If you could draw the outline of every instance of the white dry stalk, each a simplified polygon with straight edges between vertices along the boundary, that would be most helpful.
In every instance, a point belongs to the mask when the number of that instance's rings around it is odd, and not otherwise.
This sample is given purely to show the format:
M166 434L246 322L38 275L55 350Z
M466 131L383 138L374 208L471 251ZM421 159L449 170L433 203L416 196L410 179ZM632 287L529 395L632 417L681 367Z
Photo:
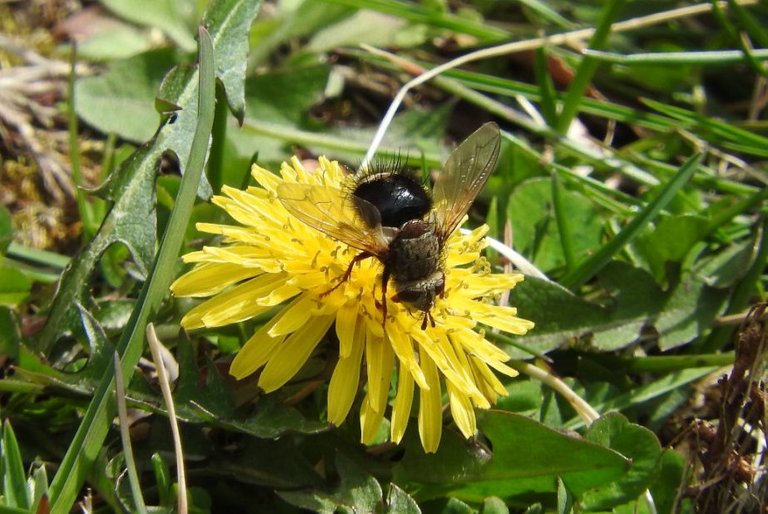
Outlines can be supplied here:
M164 347L157 337L153 324L149 323L146 328L146 336L157 371L157 375L163 398L166 406L174 444L174 452L176 460L178 492L178 499L177 510L179 514L188 514L187 490L184 460L180 434L168 374L163 356L163 351Z

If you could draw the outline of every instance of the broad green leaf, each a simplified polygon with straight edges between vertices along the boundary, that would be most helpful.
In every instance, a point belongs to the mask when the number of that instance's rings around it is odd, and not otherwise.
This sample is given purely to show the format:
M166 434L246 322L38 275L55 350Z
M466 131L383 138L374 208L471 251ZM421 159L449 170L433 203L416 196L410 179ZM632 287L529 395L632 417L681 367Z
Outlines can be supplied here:
M314 65L262 74L251 78L245 83L245 91L247 98L247 117L261 121L284 124L294 126L305 124L308 119L308 111L313 104L320 101L331 69L325 64Z
M723 312L727 304L727 296L720 290L708 286L698 277L691 273L684 275L681 281L669 295L658 315L655 325L660 334L659 348L664 351L686 344L708 332L712 327L716 318Z
M195 41L193 35L192 24L194 3L184 0L100 0L104 5L112 11L130 21L142 25L160 28L185 51L190 52L195 49Z
M152 35L150 31L125 22L105 13L103 16L95 15L90 21L88 34L78 39L77 52L78 57L82 59L100 61L108 61L120 59L125 59L152 49Z
M734 285L745 276L756 258L760 237L759 229L754 235L755 237L732 243L713 254L701 257L693 266L693 271L709 286L719 288L727 288Z
M672 513L680 493L680 489L685 486L684 479L686 476L688 463L682 455L672 450L665 450L661 456L659 468L650 487L650 491L658 513Z
M307 46L307 51L318 52L323 52L346 46L357 46L361 43L366 43L372 46L383 47L392 46L397 36L406 26L405 22L398 18L368 10L360 10L351 16L319 31L313 36ZM406 30L410 31L415 28L409 26Z
M295 409L270 396L261 399L254 407L254 412L242 419L216 419L210 416L209 420L229 429L249 434L261 438L276 438L284 435L289 432L311 434L329 430L329 425L316 420L308 419Z
M556 431L528 418L514 414L494 410L478 412L478 428L489 441L489 448L477 441L466 441L454 432L444 433L438 453L426 455L418 444L407 444L405 457L395 468L395 479L399 483L418 490L417 498L424 499L446 494L467 501L481 502L487 496L498 496L508 501L520 500L531 495L549 495L554 503L557 488L556 481L559 476L574 494L579 495L592 488L623 477L629 468L629 461L614 451L575 436Z
M702 239L706 232L707 226L707 220L697 216L684 215L664 217L653 230L640 236L634 244L643 251L652 271L660 283L666 280L666 266L670 263L679 263L683 260L694 245Z
M665 350L688 343L711 327L717 315L721 313L725 305L726 298L721 291L707 286L700 277L692 273L687 273L666 292L657 287L652 278L643 271L619 262L615 262L605 268L600 277L601 283L614 293L617 304L616 311L612 318L637 327L646 325L655 327L659 334L659 348ZM600 344L598 348L610 348Z
M727 297L719 290L708 286L694 273L687 273L668 292L658 287L651 276L644 271L619 261L614 261L603 269L598 279L611 295L613 302L607 308L589 303L553 283L530 277L514 288L511 303L517 307L520 315L535 322L537 327L518 342L538 352L546 352L564 345L580 342L602 351L619 349L634 342L644 327L655 327L659 334L659 347L664 350L685 344L712 327L715 319L723 310ZM505 350L515 358L524 358L526 352L502 343Z
M169 69L178 63L177 55L170 50L153 50L124 60L112 61L103 74L79 79L75 85L76 113L89 125L107 134L113 133L128 141L143 143L151 138L160 124L160 115L154 107L154 100L161 82Z
M620 252L641 233L643 229L653 222L667 205L675 199L680 191L690 180L698 168L703 156L702 154L695 154L686 160L670 179L657 189L656 193L652 200L646 205L612 238L575 268L570 270L560 280L562 284L569 288L573 288L581 285L598 273Z
M340 480L339 486L328 492L315 490L309 491L285 491L278 494L290 504L322 514L333 514L339 511L351 513L364 512L376 513L382 498L382 489L376 479L365 473L350 459L339 453L336 458L336 465ZM387 510L383 512L398 512L393 510Z
M389 492L387 497L385 513L398 514L420 514L421 512L418 505L413 498L406 493L395 484L391 483L389 486Z
M249 30L259 8L260 1L220 0L210 4L206 13L205 20L206 28L212 35L214 46L214 56L216 67L216 77L223 85L230 110L241 125L245 114L245 93L244 82L249 44L248 39Z
M547 272L564 265L565 261L552 205L551 178L534 178L519 185L509 197L507 216L511 220L515 239L515 248L525 255L532 256L533 263L543 271ZM600 239L602 232L602 223L592 203L581 195L564 189L562 197L563 217L568 220L571 231L571 240L574 256L578 260L582 260L600 246Z
M102 254L113 244L120 243L126 246L130 252L139 273L146 276L152 262L156 245L154 191L154 178L157 160L152 151L152 147L145 146L130 158L124 166L115 171L115 177L109 189L120 193L96 235L81 252L79 256L71 261L63 273L45 325L35 344L40 351L48 352L59 337L80 332L81 328L80 314L74 306L78 304L89 310L92 304L88 291L90 278Z
M631 459L632 465L628 473L617 481L595 488L583 494L581 503L587 511L602 511L637 498L645 491L656 477L662 454L660 443L654 434L646 428L629 422L625 417L617 413L609 413L596 421L590 426L585 435L586 439L610 448Z
M505 502L501 499L497 497L493 496L484 499L482 505L480 512L482 514L509 514L509 509Z
M609 322L610 315L607 309L588 302L555 283L529 276L513 290L510 303L516 307L520 316L536 323L536 327L517 342L538 352L547 352L576 340L586 335L598 332L601 326L610 330L623 330L622 325L616 326ZM526 358L529 354L510 345L501 345L513 358ZM631 329L621 336L625 340L636 337L636 330Z

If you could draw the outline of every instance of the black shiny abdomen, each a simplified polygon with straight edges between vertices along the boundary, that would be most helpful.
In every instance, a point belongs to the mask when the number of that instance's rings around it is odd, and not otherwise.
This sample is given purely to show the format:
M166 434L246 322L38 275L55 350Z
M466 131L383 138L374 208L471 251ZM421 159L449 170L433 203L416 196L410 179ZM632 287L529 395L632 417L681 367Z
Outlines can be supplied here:
M432 201L422 183L414 176L408 174L388 172L382 172L369 175L363 178L357 185L353 193L356 197L364 199L375 207L380 213L383 226L399 228L409 220L421 219L432 209Z

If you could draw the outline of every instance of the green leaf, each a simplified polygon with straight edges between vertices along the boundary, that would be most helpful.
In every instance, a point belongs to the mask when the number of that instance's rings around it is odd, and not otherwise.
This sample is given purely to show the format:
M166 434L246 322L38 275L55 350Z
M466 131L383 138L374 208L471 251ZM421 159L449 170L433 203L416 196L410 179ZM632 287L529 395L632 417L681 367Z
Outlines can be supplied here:
M530 258L536 266L546 272L565 265L565 259L553 207L551 178L535 178L526 181L515 188L508 200L507 215L512 223L516 249ZM579 193L563 189L559 204L563 210L558 215L567 220L570 230L570 246L577 261L582 260L599 248L602 231L602 223L592 203Z
M706 232L708 224L707 219L697 216L685 215L665 217L658 223L655 229L640 236L635 244L643 251L652 271L659 281L663 282L666 278L666 264L671 263L681 263L693 246L701 240Z
M522 283L518 284L512 292L510 303L516 307L520 316L536 323L535 329L519 340L520 344L539 352L544 353L566 344L587 334L598 333L603 329L624 331L621 326L616 327L610 321L610 315L607 309L591 303L575 295L556 283L528 276ZM514 358L526 358L529 354L512 346L500 344L502 348ZM634 338L637 330L632 330L622 336L625 341L630 336Z
M659 348L665 350L688 343L711 327L717 315L721 314L727 299L721 291L707 286L701 278L692 273L685 273L680 281L667 292L662 291L648 274L641 270L619 262L615 262L605 268L599 277L602 284L614 293L617 304L613 319L614 323L623 323L637 331L644 325L653 326L659 333ZM616 349L615 342L606 341L605 343L596 342L595 346L602 349Z
M553 502L557 491L556 481L559 476L574 494L582 494L587 490L621 478L629 469L629 462L618 453L577 437L553 430L542 424L525 417L500 411L480 411L478 415L478 426L481 432L490 442L491 451L479 442L468 442L454 432L444 433L438 453L425 454L416 440L407 444L405 457L394 469L397 482L419 490L417 497L421 499L447 494L465 501L481 502L487 496L498 496L508 501L521 500L532 495L549 495Z
M7 358L17 360L22 342L20 330L20 325L16 313L12 308L0 306L0 355L6 356Z
M144 146L116 171L106 191L111 195L113 190L116 200L96 235L81 252L79 256L70 261L61 278L45 325L34 344L38 350L47 353L59 337L80 332L81 322L79 312L72 307L79 304L90 310L92 303L88 291L90 278L103 253L113 244L120 243L128 248L140 274L146 276L151 266L155 250L156 238L155 228L154 181L157 160L155 146Z
M625 417L617 413L610 413L601 417L590 426L585 435L586 439L610 448L631 459L632 464L629 472L617 481L588 491L582 495L581 503L586 510L595 511L605 510L637 498L645 491L656 477L662 454L661 446L653 432L639 425L630 423Z
M19 445L9 420L5 420L2 427L2 437L0 441L0 468L1 490L5 505L22 509L29 509L32 502L30 492L27 487L25 467L23 462Z
M323 89L326 84L330 70L329 66L325 64L319 64L258 75L249 79L246 83L245 88L247 96L248 118L293 126L304 124L307 120L308 110L315 103L322 99Z
M322 432L330 429L327 424L316 420L308 419L293 407L288 406L273 396L267 395L259 400L253 413L243 419L209 419L225 427L261 438L276 438L284 435L289 432L309 434Z
M103 74L79 79L75 85L76 109L78 116L91 126L107 134L113 133L128 141L143 143L151 138L160 124L160 116L154 106L154 101L158 88L169 69L178 63L178 58L173 51L165 49L150 51L127 59L110 62Z
M224 87L229 107L241 125L245 114L245 95L244 80L246 69L249 44L248 39L249 32L253 19L256 17L261 1L220 0L210 4L204 16L204 24L212 36L214 47L214 59L216 66L216 76Z
M509 514L509 509L504 501L497 497L493 496L484 499L482 505L480 512L482 514Z
M688 464L683 456L672 450L667 450L663 452L660 460L660 464L650 488L651 496L653 497L656 507L658 513L670 513L675 512L675 507L680 490L685 485L683 481L687 474L687 468Z
M306 49L313 52L323 52L346 46L357 46L364 42L372 46L383 47L392 46L395 42L397 35L402 31L414 31L415 27L410 26L406 27L406 23L401 19L373 11L367 10L360 10L351 16L332 25L326 27L314 34Z
M386 506L383 512L385 513L398 514L420 514L421 512L418 505L414 499L396 485L392 483L389 486L389 491L386 502Z
M668 182L661 187L657 196L651 201L613 238L576 268L562 277L561 282L564 286L572 288L582 284L598 272L628 243L638 236L644 228L656 218L666 206L688 182L693 175L702 159L702 154L695 154L688 159Z
M760 238L760 231L756 230L753 238L733 243L721 249L716 253L701 258L693 265L693 272L700 276L707 285L718 288L728 288L734 285L743 278L752 265L756 257Z
M4 255L6 252L13 238L13 230L11 216L8 210L2 205L0 205L0 255Z
M116 19L111 16L98 17L90 26L91 33L83 39L78 41L77 52L79 58L98 61L108 61L128 58L151 49L152 41L150 31L142 30L134 25Z
M376 479L365 473L350 459L339 453L336 458L336 465L340 480L339 486L329 492L315 491L287 491L278 493L281 497L292 505L323 514L333 514L339 511L352 513L361 512L371 513L376 511L382 499L382 490ZM392 510L384 512L398 512Z
M191 13L188 8L192 3L175 0L100 0L104 5L112 11L126 19L140 25L159 28L178 44L185 51L190 52L195 49L195 42L191 28Z
M686 273L681 281L669 295L657 317L655 326L660 333L659 348L664 351L689 343L695 338L700 337L712 328L715 320L724 310L727 305L727 296L720 290L707 286L699 277L692 273Z
M20 270L15 267L11 262L0 262L0 276L2 276L2 280L0 280L0 306L16 306L25 300L29 295L32 285L32 280Z

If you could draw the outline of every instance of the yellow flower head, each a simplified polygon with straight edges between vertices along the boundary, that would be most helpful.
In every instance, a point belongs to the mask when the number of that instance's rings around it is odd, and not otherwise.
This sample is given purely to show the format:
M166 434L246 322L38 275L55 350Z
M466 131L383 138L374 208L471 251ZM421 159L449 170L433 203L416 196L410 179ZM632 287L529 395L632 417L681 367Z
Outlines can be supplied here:
M517 373L504 363L510 357L474 329L478 323L514 334L525 334L534 323L517 317L515 308L496 305L490 301L522 280L522 274L493 274L480 254L484 245L485 225L464 236L457 229L446 241L444 251L445 291L430 310L435 323L422 328L423 313L391 300L396 292L390 286L386 324L382 322L381 289L382 264L375 258L365 259L355 266L348 280L330 292L359 251L299 221L288 212L275 193L281 184L329 185L329 190L345 190L349 180L338 163L320 157L318 170L309 173L295 156L289 164L283 163L279 177L255 165L251 173L260 187L249 187L244 191L225 186L213 202L224 209L240 225L197 224L200 231L224 236L226 244L187 254L183 261L197 264L170 287L175 296L211 297L188 312L181 322L186 329L218 327L252 318L284 303L282 309L247 341L232 363L230 373L239 380L262 369L257 384L268 393L280 388L298 372L333 325L339 342L339 357L328 388L328 421L337 426L344 421L356 397L363 364L367 381L366 395L360 409L362 443L372 443L387 410L394 369L397 373L397 386L391 412L391 440L398 443L406 431L416 385L419 393L418 428L425 452L436 452L442 434L443 385L454 422L467 438L476 433L474 407L489 408L506 390L491 369L513 377Z

